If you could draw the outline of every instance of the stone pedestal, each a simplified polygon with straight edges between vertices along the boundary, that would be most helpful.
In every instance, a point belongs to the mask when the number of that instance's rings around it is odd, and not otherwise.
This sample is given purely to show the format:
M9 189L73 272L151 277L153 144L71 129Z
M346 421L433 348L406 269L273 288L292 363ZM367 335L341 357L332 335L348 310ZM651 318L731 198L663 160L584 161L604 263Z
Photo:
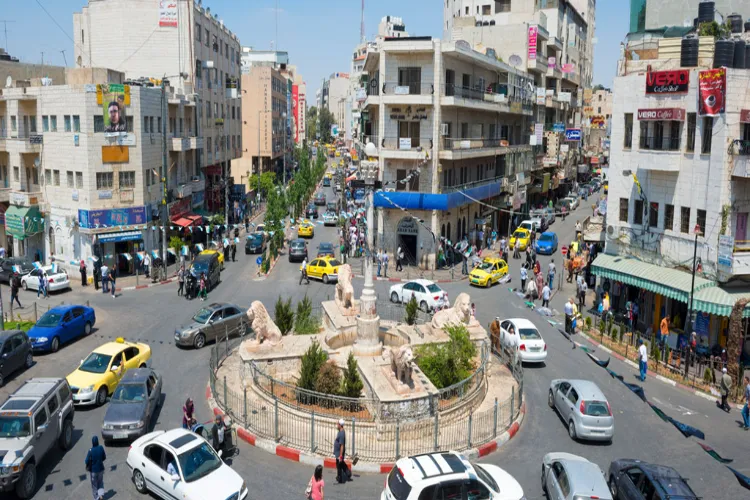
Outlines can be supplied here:
M353 347L354 354L358 356L380 356L382 353L382 345L379 340L379 325L380 319L376 311L376 306L377 298L372 288L364 288L360 303L360 314L356 317L357 327L357 339Z

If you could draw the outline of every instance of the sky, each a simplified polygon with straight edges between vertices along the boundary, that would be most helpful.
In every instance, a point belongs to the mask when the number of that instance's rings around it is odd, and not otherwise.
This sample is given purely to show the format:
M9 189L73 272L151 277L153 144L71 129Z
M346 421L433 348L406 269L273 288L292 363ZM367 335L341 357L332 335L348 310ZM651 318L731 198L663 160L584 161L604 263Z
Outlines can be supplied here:
M295 64L308 85L308 95L314 96L323 78L335 72L350 72L352 51L360 39L361 0L204 0L203 5L211 8L240 39L242 45L264 50L275 48L288 51L291 64ZM72 14L87 4L86 0L2 0L2 19L8 21L5 25L0 20L0 46L6 46L4 30L7 26L7 52L26 62L45 63L57 65L73 64ZM598 0L594 56L594 83L610 87L615 73L620 44L628 31L629 3L625 0ZM368 39L374 38L380 18L388 15L402 17L410 35L441 37L443 22L443 0L365 0L365 31ZM136 2L157 0L131 0Z

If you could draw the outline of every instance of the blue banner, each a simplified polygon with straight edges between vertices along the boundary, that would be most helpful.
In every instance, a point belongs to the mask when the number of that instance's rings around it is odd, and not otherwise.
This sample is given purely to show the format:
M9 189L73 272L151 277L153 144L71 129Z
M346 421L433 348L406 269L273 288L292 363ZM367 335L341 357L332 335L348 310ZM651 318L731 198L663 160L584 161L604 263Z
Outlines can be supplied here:
M114 209L88 210L79 209L78 214L79 226L82 228L92 229L94 228L139 225L147 224L150 219L150 211L148 206L140 206L136 207Z

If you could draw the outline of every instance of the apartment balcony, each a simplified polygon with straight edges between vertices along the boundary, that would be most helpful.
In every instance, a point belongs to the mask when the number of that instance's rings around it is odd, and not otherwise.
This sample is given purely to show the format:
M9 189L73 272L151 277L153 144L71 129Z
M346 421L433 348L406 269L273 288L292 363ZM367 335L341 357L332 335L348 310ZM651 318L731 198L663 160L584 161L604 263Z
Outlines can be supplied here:
M37 154L41 153L43 141L43 135L39 134L27 134L10 132L6 130L0 137L0 151L21 154Z
M639 146L640 150L662 151L669 152L680 152L680 137L650 136L640 136Z
M431 151L433 146L433 142L431 138L409 138L393 136L382 137L378 145L380 157L390 159L411 159L415 160L424 158L424 150Z
M7 180L5 180L4 183L0 183L0 202L6 202L6 203L10 201L10 194L12 190L11 188L3 184L7 184Z
M477 158L488 156L493 156L516 152L532 151L532 147L527 144L521 144L511 145L508 140L504 139L472 138L453 138L443 137L439 154L440 159L449 161L454 160Z
M559 51L563 51L563 43L561 39L555 36L549 39L548 43L548 47L551 46L555 48Z
M562 73L562 80L569 82L573 84L578 87L580 87L581 83L581 79L580 75L577 71L579 70L576 67L576 71L571 73Z
M193 177L190 183L192 186L192 193L204 192L205 188L205 178L196 176L194 177Z
M435 93L435 88L433 84L429 83L414 83L403 85L392 82L386 82L381 85L380 100L381 104L427 105L431 105L433 96Z
M537 72L541 74L546 74L548 67L547 58L543 56L538 52L536 58L527 60L527 69L533 72Z
M510 102L507 93L507 86L503 84L493 84L488 87L493 89L493 91L487 91L486 89L465 87L449 84L441 86L441 106L467 108L479 111L484 111L521 114L529 116L533 115L533 105L520 102Z
M174 152L185 152L191 149L190 146L190 138L184 137L172 137L169 141L168 146L169 144L169 151Z
M730 147L731 156L733 165L732 176L739 177L750 179L750 140L743 140L739 139L733 141Z
M508 186L508 178L504 176L497 176L491 178L473 181L461 184L447 186L441 185L441 193L451 193L463 191L491 184L497 184L499 181L501 189L505 190Z
M557 79L562 78L562 73L559 67L560 66L554 65L556 66L552 67L547 66L546 72L546 76L551 78L555 78Z
M9 201L16 205L28 207L39 205L44 203L44 193L41 191L25 191L13 189L9 189ZM38 185L32 185L32 188L40 189Z

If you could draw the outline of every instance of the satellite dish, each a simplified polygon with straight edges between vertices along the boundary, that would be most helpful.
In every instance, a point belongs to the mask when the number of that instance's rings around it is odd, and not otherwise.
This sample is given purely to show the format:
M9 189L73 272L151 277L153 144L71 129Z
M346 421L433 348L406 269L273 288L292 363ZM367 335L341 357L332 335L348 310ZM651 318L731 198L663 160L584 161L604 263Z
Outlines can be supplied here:
M11 88L12 86L12 78L9 74L6 79L5 89L6 88Z
M520 56L514 54L510 56L509 61L510 64L515 67L519 66L522 64L522 60Z
M607 234L611 236L613 235L614 231L614 227L612 225L608 225L607 230Z

